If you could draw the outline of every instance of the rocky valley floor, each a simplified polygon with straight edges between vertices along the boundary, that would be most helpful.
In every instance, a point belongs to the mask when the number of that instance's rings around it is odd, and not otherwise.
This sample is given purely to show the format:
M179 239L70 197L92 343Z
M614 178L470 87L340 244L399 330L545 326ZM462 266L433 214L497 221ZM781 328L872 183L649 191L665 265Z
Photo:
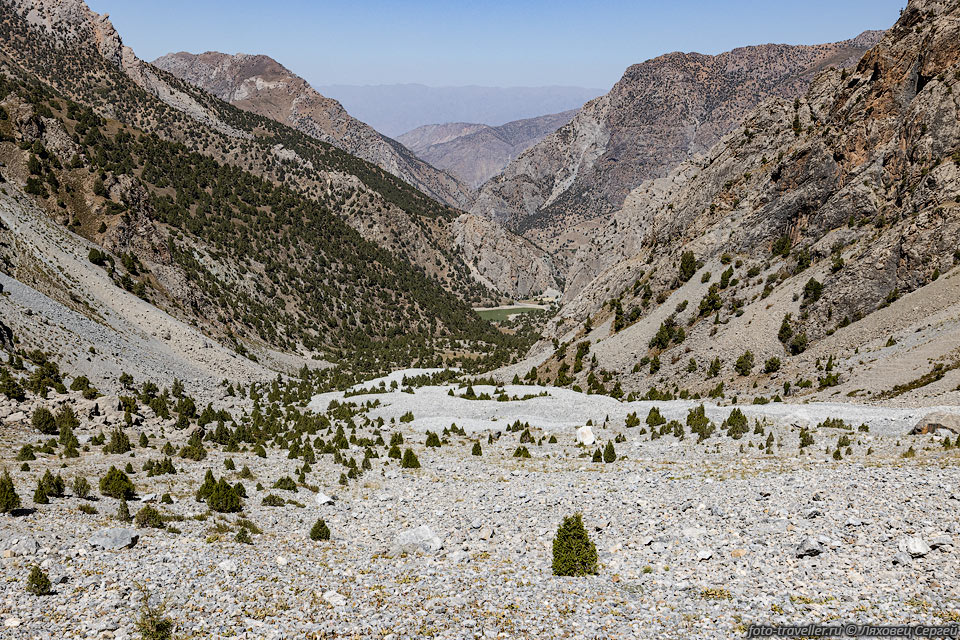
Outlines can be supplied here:
M344 424L353 444L334 455L320 454L298 482L283 482L305 470L295 452L268 446L260 457L250 445L228 452L208 441L202 461L171 455L177 473L149 476L142 466L186 445L193 429L177 430L142 406L124 431L135 444L143 433L148 446L106 455L90 440L125 420L111 409L89 418L91 404L74 393L2 408L3 466L10 471L24 508L0 517L2 584L0 638L134 638L144 592L154 606L164 601L179 638L537 638L739 638L750 623L848 622L942 624L959 620L960 455L945 435L907 435L917 418L908 411L837 405L769 405L743 408L747 427L732 435L731 407L706 406L707 423L716 428L698 443L695 403L631 403L538 387L466 387L456 383L412 388L397 374L365 387L379 393L321 395L309 405L331 421L318 437ZM555 577L551 572L552 541L561 518L579 511L599 554L600 573L589 577ZM81 425L74 430L83 450L77 459L46 453L25 417L40 404L76 406ZM164 530L116 520L120 502L95 491L107 468L129 464L138 497L128 502L131 515L149 503L163 514ZM218 513L194 498L207 471L245 487L242 513ZM64 496L35 505L29 497L45 470L62 475L68 488ZM53 580L53 595L35 597L24 589L32 565L39 564ZM406 469L386 451L398 432L420 461L420 469ZM371 467L341 485L342 460L365 458ZM89 478L97 498L81 500L69 490L77 476ZM330 541L312 541L308 532L319 517L330 527ZM594 463L594 451L613 441L617 460ZM25 471L17 452L28 443L36 452ZM663 425L647 424L653 406L663 415ZM428 433L437 433L441 447L423 446ZM356 403L349 416L330 401ZM251 532L252 545L235 541L240 530ZM251 401L236 400L232 409L247 413ZM95 403L109 409L117 397L101 397ZM814 440L800 450L803 433ZM514 457L521 446L531 457Z

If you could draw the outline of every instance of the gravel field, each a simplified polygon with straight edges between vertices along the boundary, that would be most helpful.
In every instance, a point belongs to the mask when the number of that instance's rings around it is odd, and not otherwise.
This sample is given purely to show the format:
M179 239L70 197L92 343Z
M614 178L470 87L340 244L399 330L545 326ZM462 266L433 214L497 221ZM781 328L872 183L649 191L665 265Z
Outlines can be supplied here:
M270 488L280 476L295 476L299 461L272 447L264 459L248 451L227 453L213 446L202 463L173 457L178 474L150 477L139 468L168 439L179 447L189 434L148 415L128 433L150 435L150 449L107 455L95 448L68 462L42 453L13 479L30 514L0 517L2 584L0 638L135 638L141 585L155 602L166 601L180 638L739 638L749 623L844 622L875 623L942 623L960 618L960 515L960 470L957 449L943 450L940 435L905 436L919 412L845 405L772 405L744 407L752 431L735 440L718 427L732 407L706 407L719 429L699 445L692 433L651 440L645 419L650 406L682 422L691 403L627 403L550 388L548 397L506 402L449 398L448 385L350 397L349 403L380 402L356 419L358 436L369 435L380 417L385 440L398 431L423 465L409 470L382 454L365 474L343 487L336 482L342 467L322 454L295 492ZM104 496L92 502L68 495L39 506L28 500L37 477L49 468L69 480L83 474L95 485L107 466L130 463L141 502L169 492L174 503L156 505L180 533L117 522L118 501ZM599 574L578 579L552 576L551 542L562 517L580 511L599 554ZM246 486L243 515L212 513L193 497L207 469ZM12 419L7 405L2 436L10 443L2 465L15 471L14 451L35 437ZM34 562L47 569L57 593L44 598L27 594L22 582ZM516 419L531 423L530 459L512 457L523 434L505 429ZM440 448L424 447L424 431L447 428L454 421L471 435L446 434ZM107 413L75 430L82 444L119 417ZM869 432L814 426L826 416L869 425ZM233 541L241 516L258 527L251 546ZM593 449L616 438L617 461L590 462ZM330 526L331 541L312 541L307 534L318 516ZM575 429L590 420L597 445L578 445ZM840 461L829 454L835 439L847 435L852 442ZM799 452L800 423L809 425L817 443ZM310 403L320 412L343 394L323 394ZM224 467L227 456L256 477L245 479ZM506 386L508 395L538 394L542 388ZM268 492L285 498L285 507L263 506ZM627 429L623 418L634 410L642 424ZM343 457L363 457L363 447L352 446ZM120 529L98 543L96 534L109 527ZM768 436L779 442L771 453L762 452ZM425 371L393 373L388 382ZM475 440L482 444L482 456L470 455ZM80 513L80 504L96 507L98 514ZM77 402L75 393L49 402ZM399 421L408 410L415 414L411 422Z

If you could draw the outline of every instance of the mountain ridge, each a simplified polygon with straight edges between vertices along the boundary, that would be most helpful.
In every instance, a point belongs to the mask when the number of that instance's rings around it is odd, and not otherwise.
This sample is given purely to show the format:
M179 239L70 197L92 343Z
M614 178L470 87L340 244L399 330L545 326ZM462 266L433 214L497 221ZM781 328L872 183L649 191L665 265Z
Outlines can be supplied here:
M564 262L569 258L563 233L617 210L630 190L646 178L659 176L690 155L706 151L763 99L776 95L794 97L805 89L816 72L830 65L856 61L869 43L879 38L879 32L864 32L854 39L821 45L763 45L740 48L714 56L674 52L628 67L620 81L608 93L585 104L572 121L521 154L501 174L483 185L470 211L505 221L508 227L528 235Z
M200 54L182 52L167 54L156 59L151 64L242 109L254 112L290 126L379 166L441 202L462 209L469 203L473 194L455 179L421 160L397 142L382 135L369 126L350 116L340 103L319 93L304 80L272 58L258 54L231 54L210 51Z
M569 111L513 121L497 126L474 123L448 123L422 126L398 136L397 140L424 160L455 175L475 189L502 171L509 161L547 135L568 122L575 116L576 110Z

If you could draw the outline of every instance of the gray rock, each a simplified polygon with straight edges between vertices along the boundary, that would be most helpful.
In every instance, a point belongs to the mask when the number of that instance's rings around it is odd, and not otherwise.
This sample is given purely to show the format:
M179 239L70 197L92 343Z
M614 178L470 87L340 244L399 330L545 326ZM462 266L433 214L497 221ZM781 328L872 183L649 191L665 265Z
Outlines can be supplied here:
M15 556L30 555L34 554L41 548L37 540L28 536L15 536L7 539L3 545L3 551L11 551Z
M419 527L402 532L395 538L393 550L394 554L401 553L419 553L436 554L442 547L442 543L439 537L426 524Z
M469 553L460 549L449 554L448 558L452 563L457 564L468 562L470 559Z
M797 548L796 555L798 558L819 556L822 553L824 549L822 544L813 538L805 538Z
M899 565L908 566L912 564L911 557L907 553L899 552L894 555L892 563L895 565Z
M335 501L333 498L327 495L322 492L318 492L315 498L315 503L319 506L333 505Z
M908 553L911 557L915 558L924 556L931 551L930 546L919 537L908 537L900 541L898 545L899 551Z
M91 546L98 547L108 550L115 550L134 547L140 536L136 530L127 528L106 528L95 533L90 537L88 541Z
M931 549L936 549L947 546L952 544L952 538L948 535L943 534L935 537L930 541L929 545Z

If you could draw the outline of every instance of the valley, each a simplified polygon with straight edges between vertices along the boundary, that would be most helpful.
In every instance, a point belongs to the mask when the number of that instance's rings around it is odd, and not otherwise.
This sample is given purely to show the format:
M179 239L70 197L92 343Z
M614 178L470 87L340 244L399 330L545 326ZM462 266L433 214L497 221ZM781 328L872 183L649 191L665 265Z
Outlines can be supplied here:
M339 87L343 96L366 102L375 125L268 55L183 52L140 60L110 21L80 0L0 0L0 638L184 639L191 638L729 638L746 636L753 624L950 625L960 620L960 92L960 8L955 1L911 0L889 29L820 45L751 45L715 55L673 52L631 65L608 93L574 87Z

